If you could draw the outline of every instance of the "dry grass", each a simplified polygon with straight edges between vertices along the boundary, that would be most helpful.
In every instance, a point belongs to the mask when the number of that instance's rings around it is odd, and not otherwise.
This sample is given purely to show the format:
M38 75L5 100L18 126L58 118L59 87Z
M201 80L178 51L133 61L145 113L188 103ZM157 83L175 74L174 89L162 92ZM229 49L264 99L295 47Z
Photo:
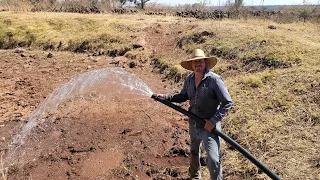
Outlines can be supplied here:
M13 48L19 46L29 46L33 48L54 49L69 50L74 51L82 44L87 41L84 48L86 50L109 49L121 49L130 48L131 35L134 36L139 29L138 27L139 23L133 23L136 25L132 26L133 22L120 17L118 18L110 18L110 15L97 15L97 16L66 13L62 15L58 13L24 13L22 16L20 13L4 12L1 15L0 25L1 23L0 34L1 32L0 39L3 43L3 48Z
M63 50L80 52L85 51L111 51L115 50L120 51L125 51L124 53L132 48L132 43L146 36L145 32L143 32L143 29L151 26L158 22L161 22L161 17L157 17L150 21L147 16L139 15L132 16L128 15L122 15L98 14L94 15L86 14L64 13L51 13L45 12L35 13L27 12L23 13L17 12L0 12L0 48L5 49L9 49L19 47L27 47L48 50Z
M320 142L319 138L320 126L320 101L319 97L320 85L320 24L302 23L280 24L266 20L248 19L213 21L205 21L172 17L136 15L112 15L104 14L92 15L61 13L24 13L2 12L0 16L0 41L7 42L11 36L16 42L25 42L29 37L31 48L40 48L47 44L53 44L56 48L59 42L63 42L63 50L74 50L87 40L91 49L105 49L103 50L130 48L133 42L142 38L147 38L149 34L145 29L150 28L156 31L158 26L169 35L159 39L159 45L155 50L167 48L160 61L158 66L169 65L168 72L184 73L178 65L182 58L188 55L195 48L202 48L208 53L217 55L222 58L213 70L222 74L233 98L234 106L223 122L224 131L247 149L284 179L319 179L319 156ZM222 153L225 180L240 177L252 179L267 179L266 175L258 171L256 167L237 152L223 143ZM185 38L187 42L181 48L184 53L176 59L176 43L171 46L159 46L172 36L179 40ZM192 36L205 31L211 32L215 35L211 37L205 37L203 42L193 41ZM144 51L130 51L126 53L128 57L141 55ZM180 34L171 34L173 28L182 27ZM274 25L278 29L269 29L268 25ZM150 50L145 49L146 53L151 55ZM120 41L109 41L115 39Z
M215 53L219 56L223 56L224 52L228 55L234 54L235 58L244 59L242 60L259 57L284 61L293 62L299 59L304 59L308 56L319 53L319 45L320 37L316 35L319 34L319 24L303 23L279 24L271 21L255 19L249 19L245 20L234 20L212 21L194 22L198 26L191 31L184 32L185 36L189 36L198 32L207 31L216 33L215 37L206 39L206 42L201 44L197 43L191 43L182 48L186 50L194 49L196 47L202 47L209 52L214 48L215 48L217 52L221 51L222 53ZM277 29L268 29L269 24L277 27Z
M273 70L271 78L267 74L267 81L263 81L265 76L258 73L242 76L235 78L227 78L228 85L230 89L234 102L235 106L224 123L224 127L225 131L248 149L261 160L274 170L284 179L317 179L317 176L320 172L316 167L319 160L318 154L320 141L317 135L320 129L319 87L320 78L318 70L320 66L307 68L303 66L286 69L281 69ZM243 166L244 161L229 161L229 154L234 152L226 152L225 160L232 170L242 167L248 167L238 172L258 171L253 167L248 165ZM263 175L257 175L257 177L263 177Z
M198 47L204 48L209 54L214 48L223 53L217 54L223 60L212 70L221 72L233 98L234 106L223 124L226 132L284 179L317 179L319 173L319 157L320 141L318 135L320 128L320 109L319 105L320 77L320 47L319 24L303 23L279 24L271 21L251 19L243 20L206 21L194 21L195 28L184 32L182 37L190 37L197 33L206 31L216 33L215 37L205 39L205 43L193 42L189 43L182 47L187 52ZM224 145L222 152L226 180L241 176L251 179L267 179L266 175L259 172L257 168L236 151L228 149L228 145ZM278 29L269 29L268 25L274 25ZM276 62L287 66L277 66ZM230 54L235 56L229 60ZM265 63L265 67L258 67ZM259 62L260 58L266 60ZM230 74L230 70L236 72Z
M105 14L91 15L68 13L26 13L2 12L0 15L0 42L2 42L2 48L14 48L18 46L28 46L36 48L68 50L75 50L82 45L83 49L94 50L99 50L122 49L131 48L131 43L146 35L143 31L144 28L152 26L156 23L161 24L172 24L183 21L181 19L170 17L155 17L149 18L140 14L136 15L119 15L117 16ZM270 21L249 19L247 20L200 21L200 20L190 22L196 27L195 29L183 31L179 38L190 37L197 32L207 31L215 33L215 37L205 39L206 43L189 43L181 47L186 51L190 51L196 47L201 47L207 50L207 52L212 52L212 49L216 49L215 55L219 55L223 57L232 55L236 58L248 61L254 61L259 58L265 58L265 63L280 62L288 62L295 63L305 59L309 56L318 54L320 48L319 45L320 37L315 35L320 33L320 25L308 23L278 24ZM272 30L267 28L270 24L275 25L278 29Z
M3 153L1 151L0 161L0 165L1 179L3 180L7 180L7 175L6 175L4 166L3 162L3 158L1 157L3 157Z

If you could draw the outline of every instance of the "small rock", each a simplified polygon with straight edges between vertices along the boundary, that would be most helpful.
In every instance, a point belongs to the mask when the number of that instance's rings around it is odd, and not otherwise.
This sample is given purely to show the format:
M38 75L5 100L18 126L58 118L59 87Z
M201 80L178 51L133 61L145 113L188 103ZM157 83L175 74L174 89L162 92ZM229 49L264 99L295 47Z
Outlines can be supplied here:
M262 40L260 43L260 45L265 45L267 43L266 40Z
M273 25L269 25L268 28L271 29L277 29L277 27Z
M129 64L129 68L135 68L136 67L136 63L133 61L132 60Z
M34 55L29 55L29 57L34 59L38 59L40 57L38 55L32 54Z
M5 137L1 137L1 141L5 141L7 139Z
M115 61L123 62L127 62L129 60L124 56L117 56L119 57L115 57L114 60Z
M205 36L215 36L215 33L206 31L204 31L200 33L202 34L200 35Z
M26 54L25 56L22 52L20 55L22 57L26 57Z
M113 59L108 63L111 64L119 65L119 61L117 61Z
M123 66L124 63L128 62L128 59L124 56L120 56L113 58L110 63L110 64L114 64L115 66L119 67Z
M61 138L60 137L62 134L62 132L60 131L54 131L51 136L55 139Z
M98 53L99 56L104 55L106 53L102 50L101 49Z
M16 53L24 53L24 50L23 50L19 48L20 49L17 49L13 52Z
M52 58L54 55L51 53L50 52L47 56L47 58Z
M90 65L86 68L91 69L92 67Z
M146 45L146 40L144 39L142 39L133 44L133 48L138 48L142 47Z
M44 73L48 73L51 72L47 69L43 70L42 70L39 72L46 74Z

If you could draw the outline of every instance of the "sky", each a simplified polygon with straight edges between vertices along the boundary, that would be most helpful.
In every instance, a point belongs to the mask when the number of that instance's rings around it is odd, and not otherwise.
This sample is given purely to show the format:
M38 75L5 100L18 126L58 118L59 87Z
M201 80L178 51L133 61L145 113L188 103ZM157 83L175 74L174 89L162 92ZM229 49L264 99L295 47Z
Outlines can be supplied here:
M263 5L302 5L304 0L262 0L244 0L244 4L247 5L261 5L262 1L263 3ZM199 3L200 0L153 0L149 2L163 3L169 5L179 5ZM221 6L225 5L226 0L207 0L205 1L210 2L211 5L215 6L219 6L219 1ZM307 0L305 1L309 4L320 4L320 0Z

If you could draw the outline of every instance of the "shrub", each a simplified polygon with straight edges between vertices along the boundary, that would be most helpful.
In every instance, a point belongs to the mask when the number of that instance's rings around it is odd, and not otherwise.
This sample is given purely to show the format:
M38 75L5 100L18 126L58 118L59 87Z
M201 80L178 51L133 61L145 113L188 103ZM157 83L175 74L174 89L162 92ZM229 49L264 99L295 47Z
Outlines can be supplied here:
M254 88L260 87L262 85L262 81L260 77L255 75L247 75L249 76L245 76L241 78L240 82L244 84L246 86L248 86Z

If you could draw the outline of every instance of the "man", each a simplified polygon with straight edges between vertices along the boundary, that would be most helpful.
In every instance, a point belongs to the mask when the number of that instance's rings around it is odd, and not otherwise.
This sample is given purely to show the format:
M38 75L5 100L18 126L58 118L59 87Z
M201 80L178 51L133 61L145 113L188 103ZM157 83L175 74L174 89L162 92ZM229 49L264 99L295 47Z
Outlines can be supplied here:
M220 159L220 142L218 136L211 132L215 128L221 131L221 124L220 122L232 105L232 101L227 89L221 77L209 70L217 64L217 57L206 57L204 53L201 49L196 49L193 54L193 58L181 62L181 67L194 72L185 79L183 88L179 94L173 94L169 95L157 94L167 100L173 102L184 102L190 99L190 104L189 111L206 120L205 125L197 123L194 119L189 119L189 132L191 140L190 146L191 150L189 173L191 179L201 179L200 166L200 145L202 140L207 154L207 166L210 172L211 180L222 179L222 169Z

